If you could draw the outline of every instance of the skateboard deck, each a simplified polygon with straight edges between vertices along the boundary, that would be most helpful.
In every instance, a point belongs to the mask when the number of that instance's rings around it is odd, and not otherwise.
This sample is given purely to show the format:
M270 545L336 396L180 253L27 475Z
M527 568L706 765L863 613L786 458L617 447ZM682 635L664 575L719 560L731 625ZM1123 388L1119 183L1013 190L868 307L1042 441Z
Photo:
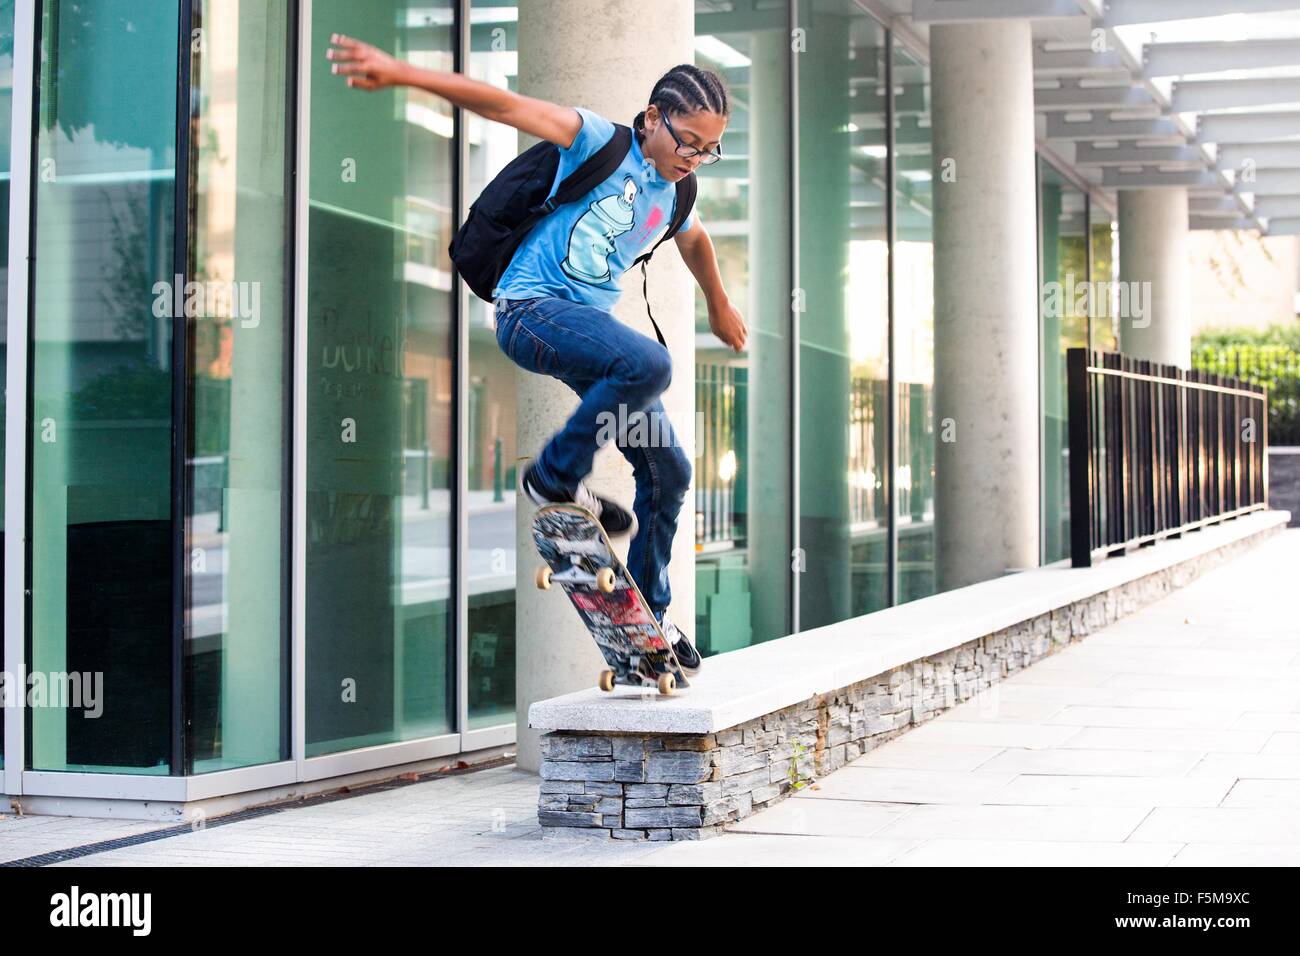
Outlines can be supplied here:
M655 687L664 695L689 685L674 653L637 586L615 552L598 520L587 510L573 503L542 506L533 519L533 537L540 555L546 563L538 568L535 582L539 588L548 589L557 583L563 588L606 661L609 669L601 674L597 685L608 691L618 684L640 687Z

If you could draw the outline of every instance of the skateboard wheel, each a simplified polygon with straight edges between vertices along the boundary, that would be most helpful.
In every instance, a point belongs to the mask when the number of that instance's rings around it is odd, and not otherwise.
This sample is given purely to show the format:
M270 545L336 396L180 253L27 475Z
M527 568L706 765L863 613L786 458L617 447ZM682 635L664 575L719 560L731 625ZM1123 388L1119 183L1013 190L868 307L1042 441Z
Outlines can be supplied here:
M615 675L613 671L607 669L600 672L598 679L598 687L603 691L610 692L614 689L615 683Z
M658 676L658 689L660 694L664 696L671 696L675 693L676 683L674 675L666 673Z
M596 576L596 583L599 590L606 593L610 593L614 590L615 580L615 575L613 570L608 567L603 567L598 572Z
M553 569L547 565L542 565L537 568L535 575L535 583L537 588L545 590L551 588L551 578L553 573Z

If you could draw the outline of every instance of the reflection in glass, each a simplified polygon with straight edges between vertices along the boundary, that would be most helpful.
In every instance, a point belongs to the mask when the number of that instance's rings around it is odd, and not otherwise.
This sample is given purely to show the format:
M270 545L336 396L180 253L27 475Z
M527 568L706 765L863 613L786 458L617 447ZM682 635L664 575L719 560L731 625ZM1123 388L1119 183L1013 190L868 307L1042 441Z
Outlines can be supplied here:
M1043 288L1040 296L1042 357L1042 444L1043 560L1045 564L1067 557L1069 548L1068 430L1066 414L1066 348L1087 346L1089 296L1087 252L1088 233L1086 196L1046 162L1040 160L1039 186L1040 222L1040 251Z
M452 118L446 100L407 89L369 92L348 88L325 57L332 32L356 36L424 67L451 69L452 2L315 0L309 61L311 102L307 289L306 558L307 750L308 756L445 733L453 730L455 658L449 617L451 558L451 270L446 252L451 224Z
M1090 276L1098 291L1092 302L1094 308L1091 324L1091 348L1107 351L1118 351L1118 311L1113 304L1116 287L1118 256L1118 228L1111 212L1103 208L1094 198L1089 204L1089 240L1091 244L1091 269ZM1107 294L1101 294L1101 283L1106 283Z
M934 172L931 144L929 68L897 45L894 54L896 174L895 196L896 235L894 247L895 339L898 457L894 480L898 532L897 581L899 604L933 594L936 589L934 487L935 464L934 379L934 265L932 179Z
M515 719L515 608L516 368L497 346L493 313L490 304L469 295L466 327L469 338L468 421L465 448L468 485L468 548L466 552L468 592L468 674L469 730L511 722ZM472 40L468 71L473 78L505 88L517 87L516 6L514 0L475 1L471 20ZM501 168L518 154L518 134L512 127L486 121L468 111L463 112L469 153L468 197L471 202Z
M185 648L187 756L195 773L287 759L287 662L283 606L284 476L286 315L284 308L289 249L285 231L287 7L244 3L234 0L193 0L193 29L202 31L203 43L191 45L192 106L191 155L193 197L189 227L187 277L204 296L191 320L192 443L187 460L189 604Z
M47 1L41 5L38 139L36 165L32 348L30 669L34 672L102 673L102 715L86 720L81 710L54 706L30 709L31 768L166 774L171 769L172 547L172 319L155 309L155 283L171 284L173 274L178 10L175 4L142 9L135 0Z
M790 374L790 107L788 75L791 57L787 8L783 2L765 4L761 16L726 3L697 2L696 64L721 72L730 88L732 113L723 140L721 162L698 168L699 190L696 209L713 240L726 289L746 318L750 333L744 352L736 353L709 333L706 302L697 290L695 502L696 554L696 643L702 655L716 654L791 633L790 441L792 432Z
M809 629L873 611L887 603L885 483L888 357L887 300L886 148L883 29L849 0L800 5L809 49L796 58L799 94L799 323L799 432L800 573L799 628Z
M14 0L0 0L0 228L7 228L9 217L11 184L10 169L10 137L11 125L13 60ZM7 355L7 295L2 294L7 288L9 261L9 248L7 238L0 246L0 556L4 553L4 522L3 507L5 483L4 471L6 426L5 421L6 408L4 384ZM0 768L4 767L4 748L6 708L0 706ZM0 587L0 622L4 616L4 590Z

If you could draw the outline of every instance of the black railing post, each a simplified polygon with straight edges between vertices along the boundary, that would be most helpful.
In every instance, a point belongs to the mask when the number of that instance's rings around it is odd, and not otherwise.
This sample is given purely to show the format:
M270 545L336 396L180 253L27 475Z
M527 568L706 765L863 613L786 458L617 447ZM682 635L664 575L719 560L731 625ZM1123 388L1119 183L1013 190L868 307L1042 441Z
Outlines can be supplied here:
M1071 551L1073 568L1091 566L1092 536L1092 522L1083 518L1092 514L1091 464L1093 457L1093 446L1090 410L1091 383L1088 369L1089 349L1072 348L1067 351L1067 408L1069 437L1071 514L1078 517L1071 521Z

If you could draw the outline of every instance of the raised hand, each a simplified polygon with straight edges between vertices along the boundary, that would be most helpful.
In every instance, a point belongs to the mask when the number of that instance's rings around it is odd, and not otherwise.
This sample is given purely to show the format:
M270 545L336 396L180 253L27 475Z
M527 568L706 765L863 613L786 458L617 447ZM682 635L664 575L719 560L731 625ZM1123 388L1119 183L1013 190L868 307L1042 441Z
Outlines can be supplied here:
M326 53L327 58L333 61L332 72L347 76L348 86L366 90L377 90L400 84L405 64L377 47L341 34L331 34L332 47Z

